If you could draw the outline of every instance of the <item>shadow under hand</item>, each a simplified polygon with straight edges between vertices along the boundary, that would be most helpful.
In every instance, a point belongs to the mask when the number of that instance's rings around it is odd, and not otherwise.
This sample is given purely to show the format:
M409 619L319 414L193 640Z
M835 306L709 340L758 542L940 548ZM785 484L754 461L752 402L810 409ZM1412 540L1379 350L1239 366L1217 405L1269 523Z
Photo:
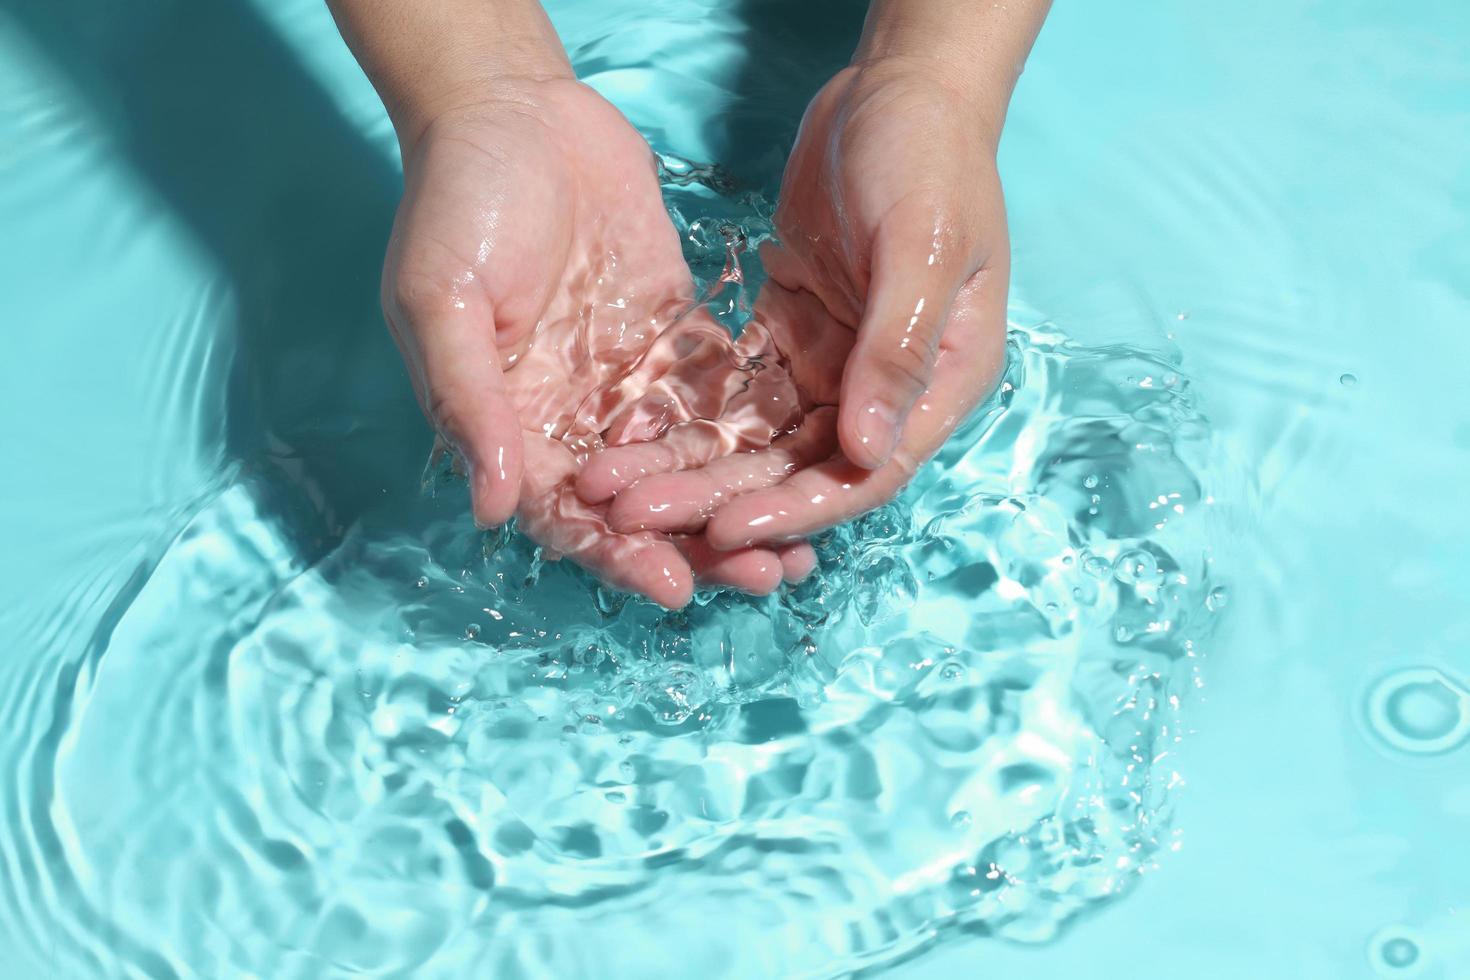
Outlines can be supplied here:
M69 76L128 160L214 256L231 283L239 314L237 356L227 398L228 455L248 463L268 456L290 480L303 484L333 537L383 500L415 493L429 437L378 309L380 263L402 182L396 168L346 120L293 53L249 4L240 0L178 0L146 4L98 4L92 0L7 1L7 12Z
M732 98L726 110L726 142L718 156L722 164L746 186L773 200L805 107L821 86L848 62L859 39L867 4L864 0L809 0L800 4L786 0L740 0L741 17L745 24L745 64L732 86Z

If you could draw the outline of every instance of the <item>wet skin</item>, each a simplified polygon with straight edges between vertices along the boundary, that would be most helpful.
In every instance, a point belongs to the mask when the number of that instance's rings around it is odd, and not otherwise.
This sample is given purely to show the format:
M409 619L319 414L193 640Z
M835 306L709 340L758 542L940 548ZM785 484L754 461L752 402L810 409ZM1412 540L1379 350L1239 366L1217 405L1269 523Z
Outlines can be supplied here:
M782 365L796 384L804 418L769 446L694 467L644 447L609 448L584 471L583 484L596 476L600 491L618 490L609 518L614 529L704 530L711 546L724 550L794 540L862 513L891 499L993 387L1003 367L1009 248L993 148L977 128L956 124L975 115L961 96L919 68L899 62L848 68L822 90L809 108L785 174L775 225L780 242L762 254L770 278L757 301L754 324L746 331L763 339L762 360ZM599 477L604 469L641 476L624 487Z
M467 464L476 519L490 526L517 514L521 527L553 557L567 556L613 584L675 607L687 602L695 581L763 593L811 571L815 559L808 545L716 551L701 537L647 530L614 531L605 523L609 503L577 496L578 469L607 444L668 445L693 462L765 445L800 416L793 385L784 375L750 365L725 331L694 303L692 282L661 198L651 151L615 108L573 79L555 79L500 87L498 98L437 117L405 159L406 192L389 246L384 282L384 308L426 412Z
M890 500L993 386L1002 366L1009 249L994 152L1012 87L1046 12L1046 0L977 6L965 0L873 0L854 62L824 87L809 107L785 173L776 219L779 240L762 255L771 278L758 297L754 320L736 342L699 307L660 196L650 150L619 112L575 79L550 23L535 0L328 0L346 37L392 114L403 152L406 188L385 265L384 308L426 413L468 466L475 519L488 526L518 514L522 528L554 557L567 556L613 584L675 607L687 602L696 581L763 593L810 573L816 558L802 537Z

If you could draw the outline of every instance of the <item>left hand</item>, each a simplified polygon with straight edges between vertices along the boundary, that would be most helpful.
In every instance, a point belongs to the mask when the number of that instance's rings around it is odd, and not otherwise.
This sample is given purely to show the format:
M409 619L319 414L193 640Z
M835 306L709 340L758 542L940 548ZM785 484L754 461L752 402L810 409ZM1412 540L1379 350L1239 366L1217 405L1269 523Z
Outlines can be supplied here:
M1002 195L995 163L995 128L959 86L924 64L892 57L846 68L821 90L808 109L786 170L775 220L780 243L763 253L769 276L750 326L799 385L805 416L800 428L766 449L726 457L706 466L649 476L619 495L608 518L616 530L705 528L708 543L723 550L796 539L861 514L892 499L994 386L1004 366L1009 249Z

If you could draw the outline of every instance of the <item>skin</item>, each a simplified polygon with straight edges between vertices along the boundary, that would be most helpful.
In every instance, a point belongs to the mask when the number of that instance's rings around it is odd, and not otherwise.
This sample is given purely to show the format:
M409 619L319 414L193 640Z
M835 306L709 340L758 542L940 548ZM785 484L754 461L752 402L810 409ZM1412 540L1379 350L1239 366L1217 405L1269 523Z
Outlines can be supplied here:
M783 179L775 223L780 243L762 256L770 276L755 309L812 412L798 429L764 450L694 468L669 468L620 491L609 518L614 528L704 530L709 544L726 550L797 539L889 501L993 388L1003 368L1009 246L995 151L1011 89L1047 8L1043 2L977 11L939 0L875 3L856 59L821 90L809 106Z
M977 9L967 0L876 0L855 60L812 100L786 172L776 221L780 244L762 255L771 277L738 344L696 306L675 234L663 208L648 148L617 111L575 80L549 23L531 0L330 0L339 25L392 114L403 154L406 188L385 264L384 309L426 412L467 465L476 519L489 526L518 513L523 528L553 555L567 555L612 583L674 607L687 602L695 580L762 593L811 572L815 557L800 537L890 500L993 385L1002 364L1008 247L994 151L1009 94L1047 5L1027 0Z
M675 608L688 602L696 582L764 593L810 572L815 560L808 545L715 551L701 538L650 531L614 532L604 520L610 503L578 497L575 477L586 460L605 446L669 438L692 462L770 443L776 432L747 405L752 387L794 407L791 382L767 376L759 386L726 332L697 307L676 234L663 207L651 150L615 108L573 78L557 46L540 62L521 60L508 75L496 64L476 84L400 72L420 55L399 48L439 22L449 4L400 6L399 17L422 13L427 22L384 24L377 11L348 2L333 7L391 107L404 157L405 191L384 262L383 307L425 412L467 465L476 520L490 526L517 514L521 527L553 557L569 557L610 583ZM528 7L518 29L533 38L541 12ZM510 46L525 59L530 43Z

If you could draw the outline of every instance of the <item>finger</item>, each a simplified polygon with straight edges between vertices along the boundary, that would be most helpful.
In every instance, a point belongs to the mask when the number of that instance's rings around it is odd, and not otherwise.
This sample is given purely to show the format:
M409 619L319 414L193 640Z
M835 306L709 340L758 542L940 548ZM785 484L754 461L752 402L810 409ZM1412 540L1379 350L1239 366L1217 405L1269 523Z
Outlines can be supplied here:
M475 521L484 528L504 523L516 510L523 470L523 442L518 416L501 371L492 320L453 307L421 302L398 304L407 329L394 331L410 362L422 366L415 385L422 406L442 436L459 452L467 466Z
M784 576L784 563L779 554L771 549L754 548L731 551L716 551L700 535L676 536L675 543L688 561L699 583L704 586L731 588L754 595L767 595L779 588Z
M836 408L822 407L812 412L794 432L773 442L769 449L724 455L701 467L646 477L619 493L608 511L608 526L621 531L649 529L688 531L700 529L718 506L741 494L772 487L803 467L830 457L836 450Z
M717 420L699 419L672 426L658 439L607 448L589 458L578 474L577 491L589 503L602 502L643 479L654 475L700 467L724 457L770 446L776 434L789 427L799 412L798 395L790 380L780 368L762 368L728 404L719 409L720 416Z
M769 385L751 382L749 388L719 410L719 418L690 420L676 424L652 441L612 445L589 458L578 475L578 492L589 502L602 502L648 476L700 467L722 457L767 448L780 433L790 428L800 413L797 391L783 373L778 381Z
M803 580L813 572L817 565L817 558L814 548L808 543L803 541L781 547L777 552L781 562L784 581L794 584Z
M931 389L918 400L900 442L886 463L875 470L860 466L839 455L795 473L775 487L738 496L716 511L705 526L705 537L719 551L744 548L760 542L783 542L805 537L885 503L909 482L920 464L934 454L969 412L992 388L1004 364L1004 309L1006 282L1003 269L981 273L960 293L953 339L942 344Z
M666 536L647 531L628 535L611 532L595 511L579 500L567 484L543 494L528 496L520 510L521 528L544 549L569 559L616 588L643 595L668 608L680 608L688 603L693 591L693 575L686 558Z
M602 503L622 490L651 475L698 466L737 449L742 439L721 423L699 420L672 427L657 440L609 448L593 454L577 474L577 494L587 503Z
M851 461L870 470L883 466L897 445L912 407L932 384L940 341L955 295L972 272L959 257L948 253L931 212L921 209L914 212L895 211L874 245L873 272L854 347L843 374L839 434L843 451Z

